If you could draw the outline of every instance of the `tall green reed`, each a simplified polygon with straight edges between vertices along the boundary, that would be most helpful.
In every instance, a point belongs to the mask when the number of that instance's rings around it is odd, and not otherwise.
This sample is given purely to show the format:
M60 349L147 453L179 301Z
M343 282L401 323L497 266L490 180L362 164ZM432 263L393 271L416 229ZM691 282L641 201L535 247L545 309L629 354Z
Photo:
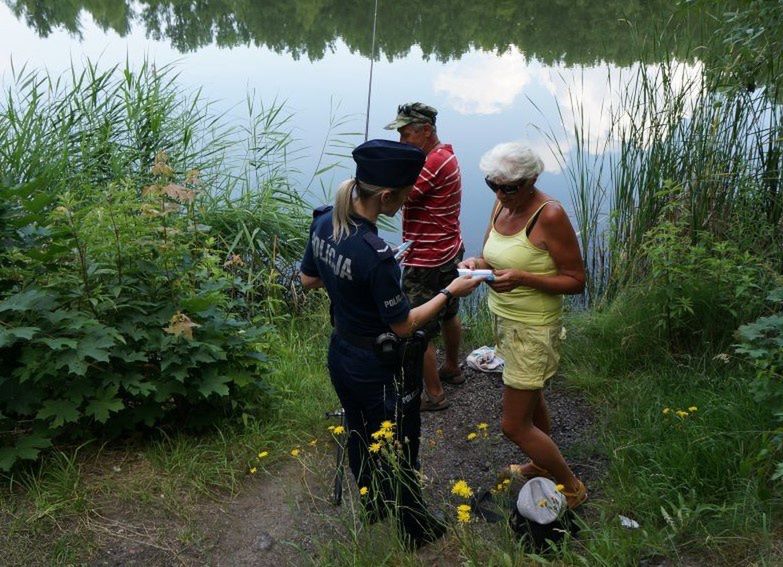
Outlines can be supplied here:
M563 142L554 132L549 134L550 143L566 170L584 258L588 270L587 301L595 305L611 300L623 288L643 279L648 267L642 248L648 231L667 220L683 220L693 244L698 241L698 233L707 232L721 239L733 240L740 248L766 257L775 266L783 265L781 220L783 208L780 190L783 161L783 117L780 106L762 92L710 90L699 64L687 64L669 60L659 65L633 68L629 77L607 75L611 91L621 95L607 102L604 111L611 116L611 129L603 140L592 131L576 92L578 85L569 86L572 116L565 115L561 107L561 122L573 124L572 144Z

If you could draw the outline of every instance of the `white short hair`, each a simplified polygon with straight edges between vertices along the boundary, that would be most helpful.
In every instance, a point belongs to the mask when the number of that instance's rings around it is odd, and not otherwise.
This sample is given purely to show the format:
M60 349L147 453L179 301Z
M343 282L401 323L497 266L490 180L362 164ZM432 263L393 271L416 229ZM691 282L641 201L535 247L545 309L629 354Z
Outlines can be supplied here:
M497 145L483 155L478 166L487 179L498 182L512 182L522 180L528 180L537 178L544 168L543 160L528 146L520 142L508 142Z

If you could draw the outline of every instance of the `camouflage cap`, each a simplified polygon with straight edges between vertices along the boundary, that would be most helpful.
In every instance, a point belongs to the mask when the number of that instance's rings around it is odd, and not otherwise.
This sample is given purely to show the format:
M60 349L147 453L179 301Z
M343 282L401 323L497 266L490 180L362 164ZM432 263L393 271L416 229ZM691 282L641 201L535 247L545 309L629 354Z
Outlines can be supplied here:
M419 102L402 104L398 106L396 119L384 127L388 130L397 130L409 124L416 123L430 124L434 126L436 121L437 111L435 108Z

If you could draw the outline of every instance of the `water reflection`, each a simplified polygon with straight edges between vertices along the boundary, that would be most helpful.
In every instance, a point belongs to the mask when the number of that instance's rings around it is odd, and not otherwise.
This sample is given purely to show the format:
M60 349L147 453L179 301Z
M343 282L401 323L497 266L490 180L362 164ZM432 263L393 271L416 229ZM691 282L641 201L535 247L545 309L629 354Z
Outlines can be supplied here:
M528 56L546 64L587 65L608 61L622 67L655 57L648 41L670 46L671 54L683 60L689 47L701 44L700 38L710 33L714 20L704 18L693 3L678 4L667 0L607 0L581 3L570 0L528 0L480 2L473 0L434 0L426 3L415 0L380 1L378 12L378 48L389 60L406 56L413 45L419 45L424 57L447 61L477 49L503 52L513 46ZM14 14L45 37L58 27L79 35L81 11L89 13L100 28L125 36L134 25L141 25L153 39L167 39L182 53L213 44L224 47L255 45L316 60L324 57L340 39L351 51L370 56L374 0L218 0L139 0L4 0Z

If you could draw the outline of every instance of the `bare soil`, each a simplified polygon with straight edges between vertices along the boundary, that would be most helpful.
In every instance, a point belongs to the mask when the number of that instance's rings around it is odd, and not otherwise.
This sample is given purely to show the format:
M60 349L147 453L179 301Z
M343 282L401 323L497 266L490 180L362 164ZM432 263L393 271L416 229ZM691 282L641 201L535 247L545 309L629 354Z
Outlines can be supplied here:
M95 518L102 529L100 548L93 556L91 565L187 565L262 566L305 565L315 561L323 542L335 538L346 538L357 520L351 509L353 500L347 491L343 506L337 507L330 503L335 466L333 448L324 447L319 451L311 451L303 461L292 459L272 472L248 478L238 497L222 502L204 502L193 526L168 523L165 516L153 512L146 518L137 511L132 515L137 519L133 524L116 517ZM445 411L423 413L421 461L428 501L450 518L454 513L447 505L453 480L465 480L477 494L497 484L497 472L509 463L524 462L526 457L500 433L502 381L499 373L482 373L464 369L467 381L459 386L445 385L451 405ZM553 421L553 436L577 475L590 487L602 474L605 464L592 445L593 413L587 403L560 378L555 378L545 393ZM435 550L425 548L417 553L424 564L448 564L448 542ZM353 481L346 467L345 490L353 491ZM467 440L471 431L478 434L476 439ZM480 422L489 426L482 431L477 428Z

